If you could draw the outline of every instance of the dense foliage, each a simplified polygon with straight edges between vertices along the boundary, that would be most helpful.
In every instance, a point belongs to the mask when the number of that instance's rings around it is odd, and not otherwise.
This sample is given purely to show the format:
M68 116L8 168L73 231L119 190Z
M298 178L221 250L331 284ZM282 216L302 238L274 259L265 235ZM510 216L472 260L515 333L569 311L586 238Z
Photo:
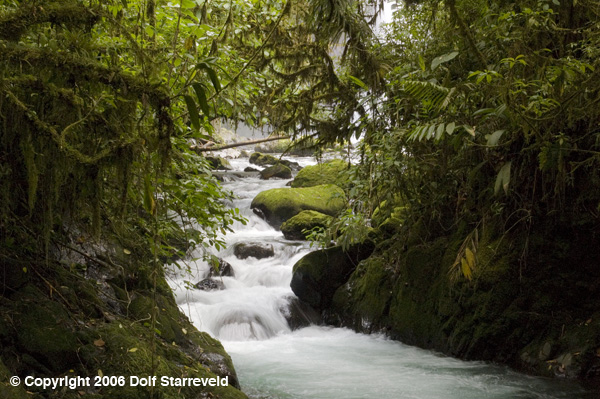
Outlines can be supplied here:
M239 215L224 208L220 200L227 197L210 173L204 159L190 150L190 140L213 139L213 120L225 118L255 126L270 125L288 132L315 131L317 125L324 136L338 128L321 121L318 104L329 110L331 98L342 95L345 85L335 72L336 61L328 55L329 35L340 35L338 30L323 31L323 38L313 36L319 22L304 4L232 1L211 2L189 1L170 2L153 0L93 2L71 1L60 2L6 1L0 7L1 84L0 219L3 259L20 262L27 252L32 259L56 245L62 245L66 235L109 232L127 247L154 248L166 256L174 250L165 237L181 234L182 226L187 239L198 245L219 245L219 237ZM353 10L351 24L335 16L336 22L360 27L353 40L358 43L366 25Z
M424 1L399 4L380 44L369 49L383 67L385 84L376 86L358 81L362 93L358 93L366 111L353 122L353 131L363 134L362 163L352 192L355 210L369 217L376 210L379 217L394 214L404 225L400 238L405 239L416 229L423 240L462 231L465 242L457 255L457 264L466 278L472 279L477 243L473 238L484 224L493 225L502 233L520 232L522 258L526 264L530 231L544 237L569 236L597 240L600 197L598 176L600 120L598 65L599 42L598 29L600 5L593 1L532 1L520 2L453 1Z

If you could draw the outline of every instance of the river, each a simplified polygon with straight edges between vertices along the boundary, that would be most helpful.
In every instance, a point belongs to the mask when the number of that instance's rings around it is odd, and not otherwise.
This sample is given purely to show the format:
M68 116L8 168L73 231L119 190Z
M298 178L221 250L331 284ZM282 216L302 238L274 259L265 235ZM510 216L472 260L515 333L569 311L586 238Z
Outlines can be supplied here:
M235 277L221 277L226 289L219 291L204 291L186 288L185 280L196 282L207 276L209 266L203 261L191 262L192 275L176 274L171 281L178 304L199 330L206 331L220 340L232 358L243 390L251 399L467 399L471 398L512 399L554 398L585 399L597 398L597 394L569 381L533 377L517 373L505 367L479 362L466 362L390 340L382 336L358 334L348 329L314 326L292 331L288 326L284 315L293 293L289 287L294 263L311 250L307 242L288 241L278 232L250 211L250 202L261 191L285 186L285 180L261 180L256 177L226 179L223 185L239 196L233 203L248 220L248 224L235 223L234 232L225 236L227 247L217 255L232 265L235 271ZM276 256L260 260L253 258L237 259L233 253L233 245L239 242L259 242L273 245ZM231 160L233 168L240 171L249 166L247 158ZM313 158L294 158L303 166L316 163Z

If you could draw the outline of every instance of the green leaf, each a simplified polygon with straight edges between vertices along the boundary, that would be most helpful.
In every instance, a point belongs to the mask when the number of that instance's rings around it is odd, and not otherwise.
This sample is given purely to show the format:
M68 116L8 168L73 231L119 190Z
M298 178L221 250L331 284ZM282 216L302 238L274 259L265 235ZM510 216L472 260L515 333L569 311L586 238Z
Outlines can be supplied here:
M184 98L187 106L190 119L195 130L200 130L199 113L196 104L192 97L188 95L184 95Z
M420 69L424 72L426 69L426 67L425 62L423 58L419 53L418 57L418 61Z
M498 130L493 133L492 134L487 136L487 145L490 146L495 146L499 143L498 142L502 136L506 131L507 130Z
M155 202L153 196L153 191L150 179L150 174L146 174L144 180L144 208L149 214L154 215L156 210Z
M210 110L204 88L200 83L196 83L192 85L198 99L198 101L203 112L206 117L210 117Z
M446 131L449 135L453 134L456 125L455 122L450 122L446 127Z
M506 195L508 191L509 183L510 182L511 164L510 160L509 162L505 163L500 170L496 179L494 190L494 194L497 195L502 188Z
M436 135L436 140L440 140L445 130L445 126L442 122L437 128Z
M464 130L472 136L475 137L475 128L467 125L463 125Z
M450 61L456 57L459 53L460 52L454 51L453 52L442 55L435 58L434 59L431 64L431 69L432 71L436 69L440 64Z
M358 86L366 90L368 90L368 88L366 84L359 79L351 75L348 75L348 78L354 83Z
M202 62L197 65L197 68L206 70L207 73L217 93L221 90L220 80L219 82L218 76L214 69L209 66L206 62Z

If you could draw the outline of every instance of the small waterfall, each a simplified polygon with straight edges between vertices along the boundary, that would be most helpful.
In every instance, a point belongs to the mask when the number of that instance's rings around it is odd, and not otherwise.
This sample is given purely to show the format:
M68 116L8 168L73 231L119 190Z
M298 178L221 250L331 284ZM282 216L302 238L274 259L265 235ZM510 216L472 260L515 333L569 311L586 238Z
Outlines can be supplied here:
M285 316L290 298L294 296L290 288L292 267L300 258L310 251L308 243L288 241L284 239L282 234L252 212L250 205L253 198L260 192L267 189L284 187L287 181L283 180L261 180L257 177L240 178L233 175L222 184L236 193L237 197L231 205L238 208L242 214L248 221L245 225L237 221L233 227L235 232L225 235L226 248L215 255L232 265L236 277L219 277L225 286L225 290L215 291L188 290L184 281L190 279L195 283L207 277L210 269L209 265L201 260L193 262L191 276L184 273L175 274L173 284L179 304L199 329L208 332L220 340L233 341L261 340L271 338L279 334L290 332ZM273 247L274 256L261 259L254 258L238 259L234 253L235 244L249 242ZM238 160L231 161L236 170L241 170L248 165L247 160ZM310 158L300 158L303 165L314 163ZM191 256L200 258L202 254L196 253ZM182 263L182 271L187 268Z

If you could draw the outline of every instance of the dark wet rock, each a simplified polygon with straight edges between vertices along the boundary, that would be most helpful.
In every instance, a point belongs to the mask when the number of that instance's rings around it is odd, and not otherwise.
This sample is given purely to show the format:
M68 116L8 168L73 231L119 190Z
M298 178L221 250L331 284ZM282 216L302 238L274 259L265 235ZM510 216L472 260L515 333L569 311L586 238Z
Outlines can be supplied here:
M283 159L279 160L279 163L284 165L291 169L292 170L299 171L303 169L297 162L293 161L285 160L286 159Z
M194 287L197 289L206 291L221 290L225 289L224 283L222 281L213 279L211 278L206 278L195 284Z
M249 166L244 169L244 172L259 172L259 170L255 168Z
M253 257L257 259L261 259L274 256L274 250L272 245L262 243L251 242L247 243L239 243L235 244L234 249L234 253L237 258L241 259L245 259L249 257Z
M215 276L228 277L234 277L235 275L234 269L233 269L232 265L221 258L218 258L218 273L212 265L211 268L209 272L209 277Z
M374 249L374 245L371 241L367 241L362 244L353 245L346 252L339 246L312 252L303 257L294 265L291 288L301 301L305 302L318 311L322 311L330 306L336 290L346 282L360 261L369 257Z
M233 169L231 165L227 159L220 157L206 157L206 159L209 163L211 169L216 170L231 170Z
M289 179L293 176L290 168L280 163L271 166L266 168L260 172L260 178L266 180L272 178L276 178Z
M249 162L251 163L260 166L275 165L279 164L284 165L293 170L298 171L302 169L302 168L297 162L288 160L280 159L274 156L267 154L263 154L256 152L250 155Z
M309 305L295 297L290 299L289 307L281 310L287 321L290 328L294 330L309 326L315 324L320 324L321 318L319 313Z

